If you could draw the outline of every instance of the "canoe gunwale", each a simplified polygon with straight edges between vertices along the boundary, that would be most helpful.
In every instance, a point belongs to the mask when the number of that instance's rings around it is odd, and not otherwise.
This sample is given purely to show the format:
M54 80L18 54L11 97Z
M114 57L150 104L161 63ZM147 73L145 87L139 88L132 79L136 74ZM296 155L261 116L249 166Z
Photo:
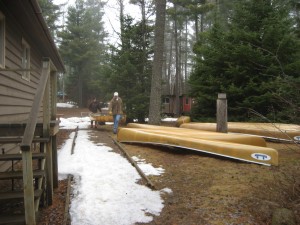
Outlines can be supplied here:
M219 156L236 160L241 161L247 162L249 163L253 163L266 166L271 166L271 164L267 163L260 162L256 161L248 160L242 158L230 156L228 155L217 153L209 151L198 149L187 147L175 145L164 143L151 142L131 141L118 141L121 143L130 143L147 144L162 146L173 147L181 148L189 150L192 150L198 152L206 153L210 155L210 154Z

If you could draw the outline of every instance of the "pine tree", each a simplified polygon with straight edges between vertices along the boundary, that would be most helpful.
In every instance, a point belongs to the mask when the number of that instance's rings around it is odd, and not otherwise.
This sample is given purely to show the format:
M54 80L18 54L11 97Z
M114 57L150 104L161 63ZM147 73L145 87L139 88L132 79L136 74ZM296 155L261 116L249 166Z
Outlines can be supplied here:
M290 10L289 5L286 1L274 1L252 0L250 1L239 1L234 9L226 28L222 27L220 23L216 23L210 31L201 35L200 39L194 49L197 56L197 62L190 80L192 87L192 94L197 100L198 106L194 108L194 115L199 117L213 118L215 114L215 100L218 93L222 92L227 93L228 99L230 120L243 120L247 119L249 110L265 116L280 121L287 119L280 116L285 109L279 102L277 96L282 96L282 92L287 91L282 84L289 80L299 79L299 52L300 48L299 43L294 31L294 23L289 14Z
M144 24L140 22L133 23L133 17L125 16L123 21L122 42L118 49L114 49L114 53L112 57L111 72L107 77L108 81L107 80L108 85L107 90L111 97L113 92L117 91L123 99L126 109L125 109L128 120L137 119L142 123L147 116L149 106L150 84L151 62L151 57L152 49L150 39L151 41L151 35L152 28L148 26L144 27ZM146 41L143 41L145 37Z
M61 15L60 6L53 3L53 0L39 0L39 4L41 8L42 12L42 14L46 22L51 33L53 38L56 39L56 33L59 27L56 23L57 23L58 20L60 15Z
M86 106L87 101L96 91L94 86L91 87L91 83L99 76L99 68L104 57L105 53L104 39L106 35L104 31L102 20L102 15L101 11L103 7L102 1L98 1L88 0L90 1L77 0L74 7L69 7L68 12L68 16L65 30L60 33L62 40L59 50L66 64L71 68L68 78L67 89L68 95L78 102L81 107Z

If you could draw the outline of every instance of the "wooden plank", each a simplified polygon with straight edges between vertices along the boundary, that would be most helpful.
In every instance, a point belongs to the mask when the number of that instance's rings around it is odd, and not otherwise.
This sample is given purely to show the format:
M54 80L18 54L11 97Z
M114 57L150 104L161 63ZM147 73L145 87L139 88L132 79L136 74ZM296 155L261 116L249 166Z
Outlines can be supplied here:
M0 144L7 143L21 143L22 139L21 137L0 137ZM51 140L48 138L34 138L32 142L34 143L41 142L46 143L44 142L48 142Z
M24 197L24 192L22 191L14 191L10 192L1 192L0 195L0 200L4 200L19 199L23 199ZM40 190L35 190L34 193L34 197L36 198L40 197L43 192L43 190L39 189Z
M0 95L1 110L2 108L2 106L14 106L12 107L18 106L22 106L31 107L32 103L32 100L30 99L26 99L22 97L20 98L12 96L2 95ZM1 111L2 114L2 110Z
M55 136L59 131L59 121L54 121L56 122L53 127L52 125L50 131L50 136Z
M0 216L0 225L15 224L25 224L25 216L23 215L10 215L12 216L6 215L2 215L4 216Z
M0 180L11 179L22 179L23 175L23 172L21 171L13 171L9 172L0 172ZM36 170L32 172L32 177L37 178L41 177L45 175L45 172L41 170ZM31 187L32 185L32 179L31 181ZM32 159L32 156L31 157Z
M22 158L22 154L1 154L0 157L0 161L16 160L21 160ZM32 155L32 159L42 159L46 157L46 154L44 153L33 153Z
M14 87L4 86L1 82L0 87L0 95L5 95L17 98L24 99L32 99L33 97L33 93L23 92L25 91L17 89Z
M44 94L49 76L50 70L49 72L50 66L50 65L49 61L44 61L43 64L43 69L40 82L39 83L34 99L35 99L32 106L32 109L29 116L29 121L26 126L24 135L23 140L21 144L21 150L24 151L28 151L30 150L30 146L33 138L34 132L36 125L39 111L40 107Z
M58 162L57 145L57 135L56 135L52 137L52 152L53 168L53 188L58 188Z
M22 172L23 180L24 200L25 216L26 224L31 224L35 225L36 224L35 217L35 213L34 194L34 190L33 181L34 175L32 163L32 153L30 150L30 146L28 151L22 151Z
M16 72L8 71L2 71L1 74L1 83L6 86L11 86L16 88L17 89L26 91L29 93L34 93L34 91L36 88L37 84L34 82L29 82L21 78L21 75L17 75Z
M47 164L46 171L46 181L47 201L48 205L52 205L53 197L53 173L52 152L52 139L50 139L50 142L46 143L46 160ZM45 89L43 102L45 102L49 103L49 104L43 104L43 113L44 111L43 118L43 136L45 137L49 137L50 135L50 120L51 114L50 110L50 84L51 80L49 75Z
M141 176L143 178L144 178L147 184L150 188L154 190L156 189L154 185L145 174L140 168L137 164L127 152L123 146L117 141L112 137L110 136L115 144L117 145L122 152L126 157L128 160L136 169Z
M23 136L26 125L27 124L23 122L17 123L11 123L7 121L4 123L0 123L0 137L17 136ZM50 125L51 129L50 131L50 135L54 135L58 133L59 129L59 121L55 120L56 121L50 121ZM34 136L42 136L42 125L39 120L36 126Z
M26 125L25 123L0 123L0 135L1 137L10 136L23 136ZM41 123L37 123L35 130L34 136L42 136L42 125Z
M57 116L57 106L56 108L57 102L57 72L52 72L50 77L51 89L51 97L50 95L51 101L51 120L56 120Z
M31 106L30 105L26 106L9 106L1 105L1 116L11 115L18 114L27 114L27 119L29 114L29 113L31 109Z
M18 121L20 122L23 122L27 120L28 118L28 114L12 114L10 115L0 115L0 124L3 123L12 122L10 123Z
M16 68L20 67L21 63L20 63L21 61L21 53L19 53L20 55L17 55L12 48L7 47L6 50L6 60L5 64L10 68ZM21 73L20 71L19 73Z

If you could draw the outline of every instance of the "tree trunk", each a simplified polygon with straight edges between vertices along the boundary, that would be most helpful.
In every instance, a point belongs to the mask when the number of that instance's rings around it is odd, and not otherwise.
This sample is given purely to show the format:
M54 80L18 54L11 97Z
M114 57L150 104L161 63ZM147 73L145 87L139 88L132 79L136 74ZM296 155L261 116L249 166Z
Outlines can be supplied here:
M175 10L175 17L174 21L175 25L174 29L175 33L174 37L175 41L175 60L176 60L175 64L176 69L175 80L175 115L178 116L180 115L180 78L181 72L179 50L180 48L179 43L180 45L178 38L179 40L178 29L178 19L176 15L177 10L177 6L178 5L174 4Z
M120 8L120 32L121 46L124 46L124 4L123 0L118 0L118 1Z
M161 89L162 71L163 61L164 39L165 22L166 6L166 0L155 0L156 10L155 32L155 36L154 40L155 42L154 51L154 56L152 73L151 90L150 98L149 117L149 124L156 124L156 125L160 124L161 99Z

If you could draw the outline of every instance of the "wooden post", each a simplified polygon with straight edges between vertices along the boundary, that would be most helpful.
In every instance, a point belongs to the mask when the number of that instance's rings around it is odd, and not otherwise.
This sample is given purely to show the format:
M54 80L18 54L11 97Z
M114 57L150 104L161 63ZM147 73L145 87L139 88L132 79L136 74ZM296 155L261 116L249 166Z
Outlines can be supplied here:
M53 195L53 184L52 155L52 140L50 137L50 141L46 144L46 181L47 197L47 201L48 205L52 205ZM43 105L43 137L45 137L49 138L50 136L50 122L52 110L50 107L51 107L50 96L50 82L51 80L49 75L46 87L44 94ZM48 61L48 72L50 75L50 64Z
M227 133L228 132L227 117L227 104L226 93L220 93L218 94L217 105L217 132Z
M51 90L51 121L56 120L57 116L57 106L56 108L57 100L57 79L58 73L56 72L51 72L50 80ZM52 171L53 178L53 188L58 188L58 171L57 152L57 144L56 133L52 138L51 136L52 141L52 145L51 147L52 151L52 155L53 165L52 164L53 172Z
M53 188L58 188L58 162L57 145L57 135L56 135L52 137L51 136L52 142L52 153L53 169Z
M23 175L24 197L24 201L25 215L26 224L30 224L35 225L36 223L35 217L34 196L33 178L32 161L32 154L31 150L27 151L22 151L22 155Z

